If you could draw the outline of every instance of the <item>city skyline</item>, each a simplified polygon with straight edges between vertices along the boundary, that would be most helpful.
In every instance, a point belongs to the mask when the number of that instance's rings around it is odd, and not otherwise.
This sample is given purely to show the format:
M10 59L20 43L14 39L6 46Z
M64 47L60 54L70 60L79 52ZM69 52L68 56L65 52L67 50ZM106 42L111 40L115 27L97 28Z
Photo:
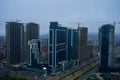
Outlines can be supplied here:
M27 40L24 41L25 37L28 38L26 37L32 38L33 35L37 37L39 33L38 24L32 23L28 23L26 29L24 31L25 27L22 23L14 22L7 22L6 25L6 39L7 44L6 42L7 57L3 57L8 59L6 63L2 62L3 63L7 65L10 61L11 67L11 73L14 73L11 77L15 75L16 79L18 77L17 75L23 76L24 72L26 74L30 74L38 76L36 79L41 79L41 76L45 76L43 77L46 78L50 79L49 75L51 76L53 75L52 80L56 79L57 76L59 78L57 79L66 80L64 79L69 80L69 78L76 79L85 79L89 77L88 75L86 78L86 75L97 72L119 72L119 67L117 67L118 62L116 62L120 57L115 57L111 55L114 53L118 56L120 56L118 52L120 49L119 47L114 48L114 44L118 45L114 42L114 29L115 29L114 25L108 24L104 25L99 28L99 34L100 48L99 46L96 42L95 40L88 40L88 28L84 27L79 27L75 29L64 27L58 22L50 22L49 30L48 47L48 56L44 57L40 54L42 54L41 48L40 41L39 39L33 39L29 41L28 42L28 48L27 50L29 54L28 55L28 63L21 61L24 59L22 55L23 55L24 47L22 47L25 42L26 45ZM79 50L81 55L83 53L85 54L83 55L79 58ZM25 78L26 79L30 77L29 75L26 75ZM24 35L25 31L27 31L28 35ZM4 64L2 68L7 68ZM18 69L20 72L15 73ZM19 52L23 52L23 53L19 54ZM84 44L79 44L79 43L83 43ZM30 30L31 33L29 33ZM83 73L81 74L78 73ZM74 76L72 77L69 76ZM83 76L81 77L78 76Z
M10 1L6 0L2 0L0 3L0 13L1 11L0 20L0 34L5 34L5 22L8 21L14 21L17 19L22 21L19 22L24 23L34 22L40 24L40 34L45 34L49 32L48 30L49 28L49 22L54 21L59 21L63 26L76 28L77 26L77 24L72 24L70 23L75 23L82 22L81 27L88 27L88 31L91 32L98 32L98 27L105 23L95 23L98 22L109 22L120 21L119 16L120 12L119 10L120 6L119 5L120 1L118 0L99 0L101 1L96 0L92 1L82 0L75 0L77 1L69 0L70 1L66 0L67 1L61 0L58 1L54 0L48 1L46 0L42 1L24 0L26 1L20 0L14 0ZM114 31L119 32L120 27L117 27L120 25L117 25L116 30Z
M119 11L120 5L119 6L120 0L73 0L16 0L1 0L0 3L0 80L12 79L15 80L55 80L85 80L83 79L90 80L95 80L93 79L100 80L120 80L120 31L119 33L120 27L120 9Z

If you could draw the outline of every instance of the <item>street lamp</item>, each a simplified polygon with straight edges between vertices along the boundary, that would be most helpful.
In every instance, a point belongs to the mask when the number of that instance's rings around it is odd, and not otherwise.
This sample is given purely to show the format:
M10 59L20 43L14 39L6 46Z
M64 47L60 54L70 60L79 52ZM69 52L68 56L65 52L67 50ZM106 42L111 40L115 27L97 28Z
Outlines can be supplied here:
M43 69L45 72L44 76L46 77L47 75L47 68L45 67L43 67Z

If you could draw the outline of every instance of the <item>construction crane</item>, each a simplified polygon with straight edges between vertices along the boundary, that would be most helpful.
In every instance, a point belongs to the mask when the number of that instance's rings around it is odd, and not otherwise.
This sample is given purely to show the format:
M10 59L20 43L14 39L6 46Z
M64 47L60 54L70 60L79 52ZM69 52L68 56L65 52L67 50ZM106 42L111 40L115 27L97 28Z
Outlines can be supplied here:
M72 24L77 24L79 28L81 23L82 24L84 24L79 22L77 23L69 23Z
M17 19L16 20L17 23L21 21Z
M116 21L112 22L96 22L99 23L112 23L114 27L115 26L117 25L115 24L120 24L120 22L114 22Z
M120 22L113 22L113 25L116 26L116 24L120 24Z
M11 21L14 22L18 23L22 20L17 19L15 21ZM12 22L10 21L6 21L5 23Z

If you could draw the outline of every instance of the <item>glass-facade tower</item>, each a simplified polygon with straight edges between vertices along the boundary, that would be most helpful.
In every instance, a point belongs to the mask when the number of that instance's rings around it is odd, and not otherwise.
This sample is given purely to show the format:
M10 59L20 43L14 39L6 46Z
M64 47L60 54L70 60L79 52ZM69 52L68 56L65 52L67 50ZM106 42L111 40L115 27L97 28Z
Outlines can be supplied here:
M49 37L49 57L48 55L49 64L52 68L52 72L55 73L57 71L56 68L57 67L58 67L60 62L68 60L67 59L66 55L67 57L67 28L66 27L62 27L57 23L59 22L50 22Z
M100 49L101 47L100 51L101 57L99 70L101 71L99 72L104 72L109 71L108 68L113 66L113 63L114 59L113 61L114 56L113 52L114 46L114 37L115 27L114 26L110 24L105 24L107 25L103 25L100 29Z

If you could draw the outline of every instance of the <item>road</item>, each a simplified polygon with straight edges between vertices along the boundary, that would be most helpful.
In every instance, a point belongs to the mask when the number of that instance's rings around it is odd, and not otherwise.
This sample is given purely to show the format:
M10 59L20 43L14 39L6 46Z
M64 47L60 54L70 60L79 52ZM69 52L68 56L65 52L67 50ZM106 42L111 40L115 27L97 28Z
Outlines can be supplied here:
M87 73L93 69L97 66L98 66L99 62L99 59L95 59L97 60L93 60L92 63L90 60L90 62L83 65L82 66L70 71L66 74L66 73L62 76L60 76L60 79L55 79L58 80L79 80L83 75Z
M13 71L12 69L11 73L11 76L15 76L19 77L23 76L21 77L29 78L35 80L73 80L74 79L79 80L79 78L75 79L77 78L75 77L79 77L80 75L82 78L87 77L88 74L86 73L86 71L87 71L96 65L96 61L98 64L99 60L97 59L92 59L87 62L85 62L79 66L73 67L73 68L69 70L64 72L65 73L61 74L58 76L52 77L54 76L47 76L46 78L41 76L42 75L39 75L35 74L37 75L30 73L29 73L25 71ZM81 75L84 73L85 73L87 74L84 74L84 76L82 76ZM95 70L91 71L92 72Z
M92 74L96 72L98 70L98 66L96 67L95 68L91 70L87 73L80 77L82 78L78 79L79 80L83 80L87 78Z

